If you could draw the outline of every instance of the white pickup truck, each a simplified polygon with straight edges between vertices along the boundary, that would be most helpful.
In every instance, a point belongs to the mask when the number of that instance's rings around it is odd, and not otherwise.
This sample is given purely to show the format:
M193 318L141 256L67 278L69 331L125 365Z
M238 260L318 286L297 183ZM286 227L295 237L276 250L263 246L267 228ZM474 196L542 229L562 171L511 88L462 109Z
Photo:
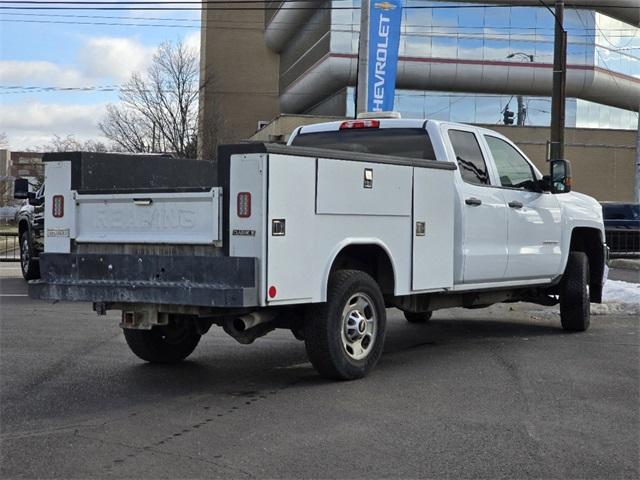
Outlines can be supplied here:
M526 301L560 306L562 328L574 332L589 328L589 302L601 302L607 258L601 207L594 199L571 191L567 161L551 162L552 176L543 176L512 142L492 130L446 122L380 118L351 120L298 127L286 146L250 143L220 147L217 162L108 154L58 153L45 155L46 177L45 251L40 257L41 280L30 282L30 296L51 301L91 301L97 313L121 309L125 340L136 355L149 362L177 362L187 357L212 325L220 326L241 343L249 343L276 328L286 328L305 343L310 361L322 376L349 380L367 375L383 351L387 308L400 308L409 322L427 322L434 310L453 307L480 308L498 302Z

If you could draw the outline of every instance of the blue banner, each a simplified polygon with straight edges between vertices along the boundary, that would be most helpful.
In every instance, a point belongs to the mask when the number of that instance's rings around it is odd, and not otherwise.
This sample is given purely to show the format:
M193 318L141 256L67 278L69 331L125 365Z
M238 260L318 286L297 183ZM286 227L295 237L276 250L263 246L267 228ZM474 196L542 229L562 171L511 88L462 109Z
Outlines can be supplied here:
M373 112L386 111L392 111L394 107L394 99L402 14L402 0L370 0L369 41L367 87L367 111Z

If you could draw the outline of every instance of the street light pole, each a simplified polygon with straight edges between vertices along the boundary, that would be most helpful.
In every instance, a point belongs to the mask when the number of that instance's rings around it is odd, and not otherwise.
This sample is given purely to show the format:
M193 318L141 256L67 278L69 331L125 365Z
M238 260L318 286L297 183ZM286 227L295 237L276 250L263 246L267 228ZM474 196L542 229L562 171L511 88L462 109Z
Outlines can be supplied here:
M550 153L550 159L555 160L564 159L564 137L565 119L566 77L567 34L563 27L564 7L564 0L556 0L555 5L555 28L554 51L553 82L552 101L551 124Z

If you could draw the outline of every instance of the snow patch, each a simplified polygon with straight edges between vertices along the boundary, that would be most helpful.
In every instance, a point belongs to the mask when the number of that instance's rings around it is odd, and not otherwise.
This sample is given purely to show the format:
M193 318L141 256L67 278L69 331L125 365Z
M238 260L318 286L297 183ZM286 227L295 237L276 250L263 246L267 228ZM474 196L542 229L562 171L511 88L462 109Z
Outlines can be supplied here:
M595 315L620 314L640 315L640 284L608 279L604 286L603 295L603 304L591 304L591 313Z

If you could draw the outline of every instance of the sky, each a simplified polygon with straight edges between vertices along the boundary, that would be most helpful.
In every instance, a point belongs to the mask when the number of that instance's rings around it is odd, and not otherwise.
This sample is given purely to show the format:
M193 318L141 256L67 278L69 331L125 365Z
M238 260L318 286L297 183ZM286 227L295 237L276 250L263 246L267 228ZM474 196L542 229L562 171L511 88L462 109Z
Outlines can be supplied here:
M64 136L70 135L81 141L92 139L107 142L96 126L104 114L106 104L118 102L118 91L71 91L67 92L17 89L7 87L97 87L122 85L133 72L143 70L148 64L156 47L164 41L182 41L194 49L199 49L200 37L200 11L103 11L79 10L64 12L57 10L14 11L2 10L0 14L0 133L6 133L11 150L35 149L51 141L54 135ZM104 23L142 23L162 26L85 25L79 22ZM77 18L68 15L119 18ZM35 22L72 22L68 23L31 23Z

